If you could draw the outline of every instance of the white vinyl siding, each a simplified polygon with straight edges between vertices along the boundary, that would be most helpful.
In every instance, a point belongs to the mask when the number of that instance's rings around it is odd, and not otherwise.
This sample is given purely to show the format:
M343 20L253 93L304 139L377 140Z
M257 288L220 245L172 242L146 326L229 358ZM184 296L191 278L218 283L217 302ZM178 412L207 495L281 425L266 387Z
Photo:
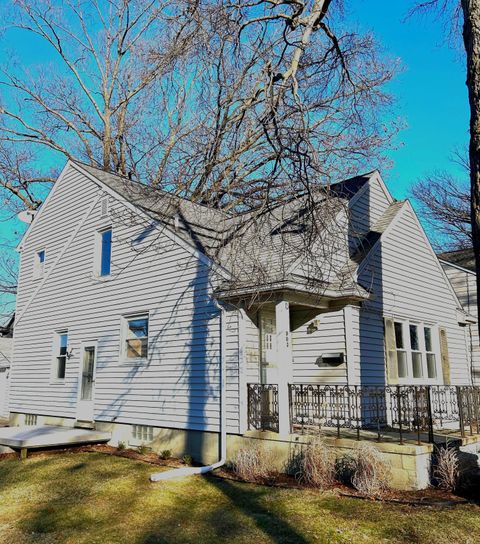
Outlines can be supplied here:
M363 308L354 312L355 330L356 359L360 362L361 383L384 381L383 324L383 316L427 323L433 323L446 327L450 357L452 384L464 384L470 382L470 373L468 368L465 337L465 329L458 325L456 308L458 304L435 256L427 244L411 209L405 205L396 221L378 244L360 270L359 283L373 291L373 298L364 304Z
M367 233L383 214L387 209L390 203L388 198L384 191L382 186L374 175L370 180L367 186L363 189L361 194L352 203L350 209L350 229L353 236Z
M476 276L474 272L466 271L442 261L442 266L448 277L465 311L478 320ZM472 376L473 380L476 385L480 385L480 346L478 328L477 322L466 326L467 336L467 340Z
M13 367L12 410L75 418L81 341L96 339L98 343L95 396L95 420L134 424L218 431L219 427L220 313L212 298L211 270L194 256L160 231L151 229L151 224L137 217L135 221L121 202L110 199L111 216L119 219L112 225L115 232L115 251L112 255L112 276L108 282L97 281L91 274L92 236L102 227L101 206L95 206L86 219L84 215L103 191L72 167L62 180L26 241L22 256L18 305L21 312L34 290L31 280L31 263L22 257L38 245L38 239L47 241L51 260L64 251L55 269L48 276L15 329L16 346ZM121 316L147 311L149 315L149 335L151 350L147 364L133 366L120 363ZM56 329L68 326L72 356L68 361L64 386L50 385L51 340L43 331ZM236 428L236 401L238 350L234 333L227 334L229 424ZM64 248L67 240L81 221L84 221L71 246ZM131 241L146 231L147 236L134 246Z
M337 384L346 383L347 377L347 366L346 362L338 366L332 367L319 367L316 363L318 357L327 354L339 353L346 354L346 346L343 310L333 312L323 313L306 320L308 316L307 312L293 311L293 324L298 320L306 322L292 331L293 378L295 383L333 383ZM308 328L310 324L316 325L310 328L310 333ZM319 329L314 330L315 326Z

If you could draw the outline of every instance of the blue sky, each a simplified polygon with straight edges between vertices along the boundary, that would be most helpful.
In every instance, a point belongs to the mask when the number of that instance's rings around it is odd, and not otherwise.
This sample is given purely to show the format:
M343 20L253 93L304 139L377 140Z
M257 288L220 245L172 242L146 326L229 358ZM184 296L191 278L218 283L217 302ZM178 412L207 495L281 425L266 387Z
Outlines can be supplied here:
M445 25L434 17L418 16L405 20L410 1L357 0L348 3L356 10L347 14L347 19L356 22L362 30L371 30L387 53L400 59L403 70L389 86L390 92L396 97L398 114L403 118L407 126L398 136L399 149L388 153L394 164L392 169L382 172L383 176L394 196L399 199L408 197L411 184L425 174L437 170L456 170L449 159L453 150L467 145L469 116L464 60L460 50L448 46Z
M445 169L454 172L456 168L449 159L454 149L466 146L468 139L468 103L463 56L460 50L455 50L446 43L445 24L432 17L415 17L405 20L410 1L352 0L348 2L350 10L346 15L348 25L353 24L361 30L372 31L387 54L400 60L403 70L388 87L397 100L396 111L406 124L406 128L399 134L396 144L399 148L388 153L394 167L381 173L396 199L408 198L411 184L427 173ZM13 40L10 35L11 47L15 48L17 57L21 58L29 64L35 65L36 59L48 57L48 49L43 45L19 39ZM0 252L5 241L16 241L25 226L15 220L6 220L10 217L0 209Z

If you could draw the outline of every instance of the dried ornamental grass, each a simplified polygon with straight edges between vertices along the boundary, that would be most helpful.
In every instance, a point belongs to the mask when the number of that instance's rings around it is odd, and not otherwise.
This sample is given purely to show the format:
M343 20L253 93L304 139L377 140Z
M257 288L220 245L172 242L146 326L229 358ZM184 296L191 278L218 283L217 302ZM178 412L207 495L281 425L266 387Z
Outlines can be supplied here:
M300 470L297 476L300 482L319 488L324 489L330 486L335 482L336 464L336 460L334 451L326 445L321 438L315 438L306 448L300 461Z
M448 445L445 447L437 448L436 455L436 465L433 472L434 476L437 481L439 487L447 491L452 491L456 489L458 485L460 476L458 452L452 447Z
M380 452L375 447L370 444L365 443L358 446L355 456L355 460L353 469L352 484L357 490L367 496L378 496L390 489L390 483L391 471L389 466Z
M250 445L250 446L239 449L236 454L232 462L233 471L240 478L249 481L260 481L265 479L272 475L273 471L272 466L272 455L264 449L261 445L255 444Z

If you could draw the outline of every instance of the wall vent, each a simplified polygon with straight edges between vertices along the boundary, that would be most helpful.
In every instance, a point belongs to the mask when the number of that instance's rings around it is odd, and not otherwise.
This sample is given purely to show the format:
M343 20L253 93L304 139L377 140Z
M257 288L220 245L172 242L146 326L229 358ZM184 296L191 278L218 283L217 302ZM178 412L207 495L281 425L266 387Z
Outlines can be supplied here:
M109 206L108 197L104 197L101 201L101 217L104 217L108 216L109 212Z

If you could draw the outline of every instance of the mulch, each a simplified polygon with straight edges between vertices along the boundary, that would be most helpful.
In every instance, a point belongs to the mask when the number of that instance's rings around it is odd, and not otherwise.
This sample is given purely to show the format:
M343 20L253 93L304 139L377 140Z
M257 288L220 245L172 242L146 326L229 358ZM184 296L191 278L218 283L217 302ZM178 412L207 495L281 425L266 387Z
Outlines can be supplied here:
M465 497L433 487L424 490L410 491L389 490L378 496L365 496L351 487L336 481L333 485L318 491L323 492L331 492L339 496L374 501L380 501L415 506L437 507L441 508L457 506L469 502ZM120 449L103 444L101 445L84 445L76 447L30 450L28 456L32 457L82 453L100 453L143 462L153 465L169 468L177 468L186 466L184 462L177 458L162 459L154 452L141 453L132 449ZM248 481L240 478L233 472L226 467L222 467L209 474L207 477L244 483L248 483L286 489L305 489L309 487L301 483L292 476L284 474L277 474L269 478ZM0 455L0 460L19 458L18 453L5 453ZM476 502L474 497L469 496L469 499Z

